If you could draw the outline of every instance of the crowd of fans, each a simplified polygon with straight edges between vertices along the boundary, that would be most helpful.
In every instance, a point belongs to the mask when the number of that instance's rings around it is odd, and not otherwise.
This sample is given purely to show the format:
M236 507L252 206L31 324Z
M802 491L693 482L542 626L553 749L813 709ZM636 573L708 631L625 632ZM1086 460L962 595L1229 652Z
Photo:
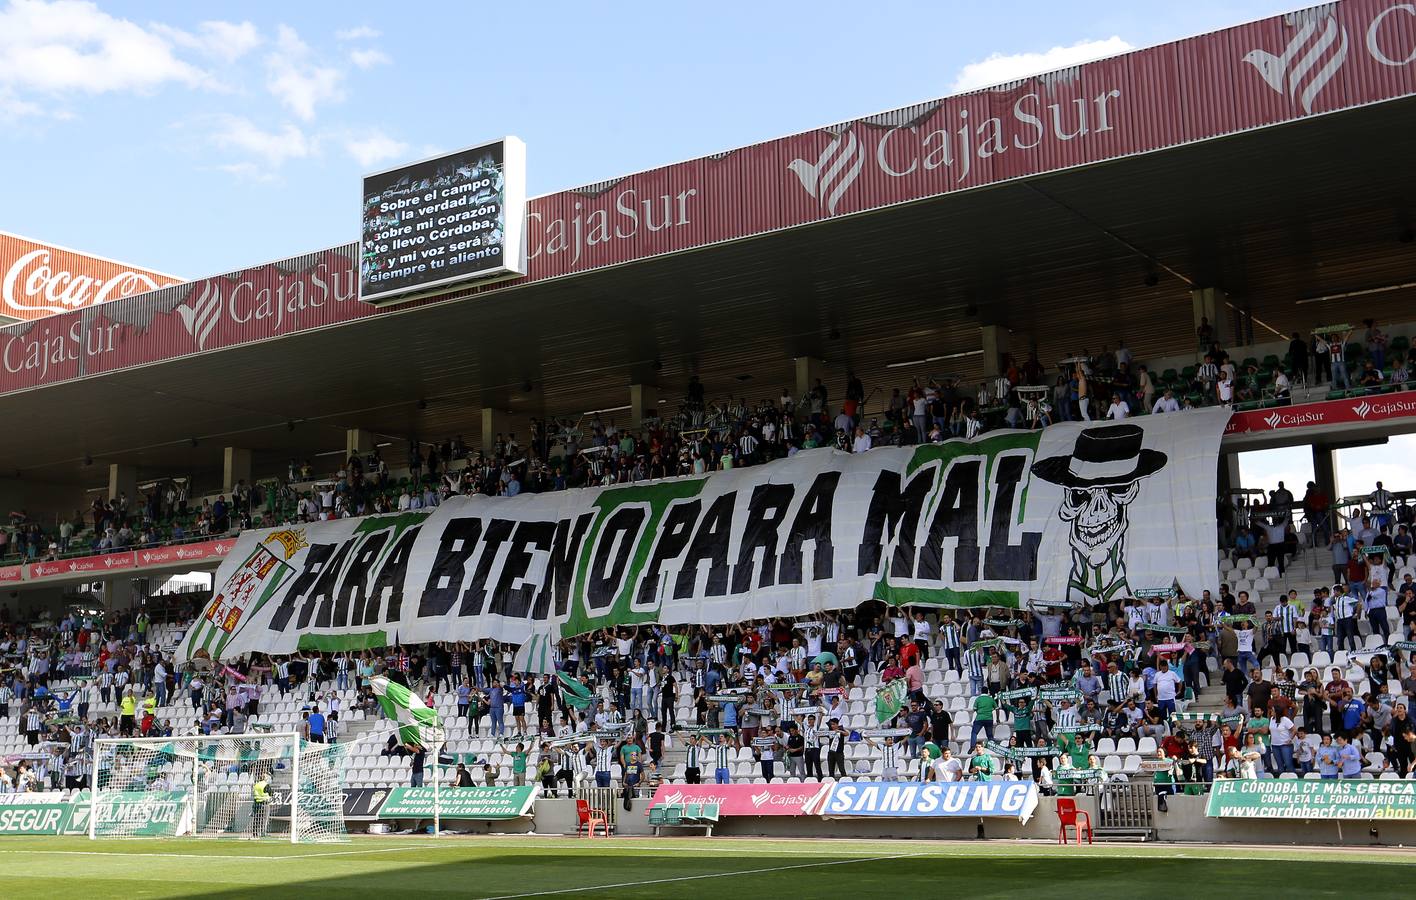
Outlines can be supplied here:
M86 787L91 773L91 750L95 737L148 735L160 736L186 732L171 721L156 718L156 707L183 688L185 677L152 640L153 623L146 610L102 616L92 611L71 611L56 622L47 617L31 623L12 623L7 612L0 608L0 732L14 728L23 736L22 751L0 758L0 792L42 791ZM188 604L161 609L161 615L189 619L196 612Z
M649 625L596 632L560 645L557 665L584 690L568 691L556 678L514 671L515 648L490 642L422 645L350 654L303 654L180 670L148 639L148 616L67 616L56 624L4 625L0 719L14 717L25 736L26 753L7 760L0 787L12 791L83 785L89 773L86 753L94 736L243 733L265 703L294 694L303 709L303 731L311 740L338 740L341 696L355 690L354 708L378 709L367 680L382 672L427 692L430 706L455 697L451 738L486 734L505 747L504 759L481 759L481 780L562 785L615 782L631 791L675 774L692 781L740 778L745 752L759 777L1032 778L1047 792L1118 774L1101 766L1109 744L1156 745L1155 760L1145 766L1165 783L1199 789L1213 778L1316 772L1324 776L1410 772L1416 743L1408 712L1416 687L1406 651L1390 646L1327 668L1291 665L1295 653L1334 652L1332 633L1365 627L1385 636L1375 617L1350 614L1347 598L1319 588L1305 611L1294 592L1260 618L1248 596L1222 586L1215 597L1130 599L1090 609L1037 605L1024 610L906 611L874 603L807 622L752 622L730 627ZM853 687L883 688L903 678L903 698L880 719L851 699ZM1225 707L1211 715L1184 714L1185 703L1212 680L1224 686ZM1407 641L1416 625L1416 587L1408 580L1396 606ZM156 710L191 701L190 715L159 720ZM685 756L682 773L662 768L669 747ZM416 755L413 778L422 782L422 754ZM870 747L865 755L846 752L857 743ZM388 754L408 754L391 739Z

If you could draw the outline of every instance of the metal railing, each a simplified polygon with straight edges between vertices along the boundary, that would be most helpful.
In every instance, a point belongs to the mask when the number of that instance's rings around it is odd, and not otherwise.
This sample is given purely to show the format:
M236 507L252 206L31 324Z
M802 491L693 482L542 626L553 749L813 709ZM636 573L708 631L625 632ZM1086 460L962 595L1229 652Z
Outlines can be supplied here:
M1154 803L1155 787L1150 781L1137 782L1105 782L1099 786L1098 811L1098 828L1133 829L1143 829L1150 830L1154 828Z
M603 788L595 786L579 786L575 792L575 799L587 801L590 807L604 811L608 819L612 831L617 829L623 796L622 789L613 787Z

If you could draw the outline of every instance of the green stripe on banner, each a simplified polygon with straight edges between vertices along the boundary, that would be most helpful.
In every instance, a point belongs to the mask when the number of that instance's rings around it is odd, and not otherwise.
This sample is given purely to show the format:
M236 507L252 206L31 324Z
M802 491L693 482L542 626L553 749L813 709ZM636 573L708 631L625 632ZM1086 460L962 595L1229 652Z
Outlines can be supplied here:
M916 604L970 608L994 606L1019 607L1019 595L1017 591L989 590L960 591L952 589L934 589L893 587L878 581L871 599L881 600L893 606Z
M642 571L647 564L654 545L657 541L661 521L673 501L691 498L700 494L706 485L708 476L684 481L663 481L650 485L607 490L595 500L596 518L580 549L574 582L574 594L585 597L592 554L601 530L617 508L631 504L648 504L651 511L649 520L642 530L629 565L631 571ZM603 626L606 622L616 625L652 622L658 618L657 611L635 612L631 606L632 594L636 587L635 579L626 579L626 583L610 605L598 615L589 616L579 602L571 604L570 617L562 628L562 634L582 634Z
M360 634L329 635L317 634L301 634L299 640L299 651L312 650L325 652L370 649L388 646L390 644L387 633L383 630Z
M918 446L905 468L905 477L913 477L918 470L937 462L940 473L946 471L950 462L959 457L983 455L988 461L983 483L991 488L993 481L990 477L1002 451L1026 449L1036 453L1041 441L1042 430L998 434L967 442L952 441ZM888 563L882 567L880 578L871 597L896 606L911 604L969 607L990 606L1019 607L1018 591L955 591L951 589L892 588L888 583L890 567ZM921 516L921 521L932 521L935 506L943 492L934 489ZM1014 524L1022 524L1027 501L1026 481L1017 502L1018 518ZM986 496L980 508L988 508L991 497Z

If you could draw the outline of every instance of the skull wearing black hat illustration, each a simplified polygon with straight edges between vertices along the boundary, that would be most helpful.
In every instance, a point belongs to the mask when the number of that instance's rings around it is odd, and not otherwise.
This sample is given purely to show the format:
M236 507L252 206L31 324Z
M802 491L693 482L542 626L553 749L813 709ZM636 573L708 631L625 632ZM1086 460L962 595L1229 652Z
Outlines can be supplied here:
M1127 507L1138 494L1140 481L1165 467L1168 458L1163 452L1142 448L1144 430L1130 423L1089 428L1080 432L1071 455L1044 458L1032 465L1032 472L1041 479L1064 487L1064 499L1058 517L1070 524L1071 567L1066 599L1096 605L1130 593L1126 577L1124 540L1128 524Z

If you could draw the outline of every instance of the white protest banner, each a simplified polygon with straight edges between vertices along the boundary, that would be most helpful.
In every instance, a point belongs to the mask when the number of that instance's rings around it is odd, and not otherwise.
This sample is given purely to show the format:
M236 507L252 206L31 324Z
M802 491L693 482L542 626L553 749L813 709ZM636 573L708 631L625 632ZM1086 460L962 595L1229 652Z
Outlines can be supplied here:
M218 660L254 651L276 653L485 638L522 643L533 633L551 630L567 636L621 623L724 624L753 618L813 616L876 598L897 605L1021 607L1035 597L1093 604L1175 584L1195 595L1217 580L1212 507L1224 410L1203 410L1116 423L1063 423L1040 431L1002 430L978 438L852 454L817 448L777 462L701 476L513 497L453 497L429 513L402 513L243 533L217 574L213 604L185 638L177 654L184 661L202 648Z

